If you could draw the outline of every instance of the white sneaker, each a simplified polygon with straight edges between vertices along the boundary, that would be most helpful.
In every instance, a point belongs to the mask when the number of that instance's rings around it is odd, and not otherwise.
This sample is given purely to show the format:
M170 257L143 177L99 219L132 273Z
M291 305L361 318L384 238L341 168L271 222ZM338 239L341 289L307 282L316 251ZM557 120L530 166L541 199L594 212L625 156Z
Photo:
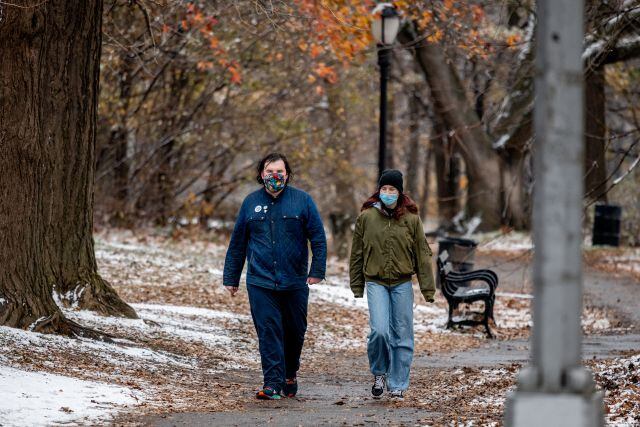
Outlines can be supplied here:
M397 400L403 400L404 396L403 395L403 391L401 390L391 390L389 394L390 398Z

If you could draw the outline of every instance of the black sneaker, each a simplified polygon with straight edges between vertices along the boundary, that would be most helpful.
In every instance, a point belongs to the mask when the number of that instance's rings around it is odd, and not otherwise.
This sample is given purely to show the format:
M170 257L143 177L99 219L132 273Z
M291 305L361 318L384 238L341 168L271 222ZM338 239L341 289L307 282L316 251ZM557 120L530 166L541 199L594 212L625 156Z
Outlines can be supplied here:
M385 382L385 376L383 375L375 375L374 378L374 383L371 390L372 395L376 398L380 397L384 392Z
M286 397L292 398L293 397L297 394L298 388L297 378L295 377L293 378L287 378L283 389L282 394Z

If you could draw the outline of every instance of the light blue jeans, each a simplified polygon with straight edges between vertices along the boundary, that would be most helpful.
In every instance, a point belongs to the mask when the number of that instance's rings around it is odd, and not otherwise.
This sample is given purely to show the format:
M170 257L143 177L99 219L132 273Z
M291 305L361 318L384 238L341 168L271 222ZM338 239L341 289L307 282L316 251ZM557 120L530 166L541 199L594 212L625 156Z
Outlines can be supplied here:
M406 390L409 385L410 366L412 362L414 346L413 321L413 296L412 283L408 282L393 286L385 286L367 281L366 285L369 314L370 333L368 337L368 346L367 350L371 373L375 375L386 375L387 386L388 390Z

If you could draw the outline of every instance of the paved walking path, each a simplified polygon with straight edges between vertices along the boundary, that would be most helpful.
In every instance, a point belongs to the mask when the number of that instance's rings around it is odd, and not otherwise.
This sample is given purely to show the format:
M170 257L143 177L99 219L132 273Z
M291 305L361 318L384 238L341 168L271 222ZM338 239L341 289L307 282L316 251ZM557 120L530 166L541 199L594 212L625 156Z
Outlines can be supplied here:
M310 425L369 425L373 424L402 425L427 425L440 414L411 407L397 407L384 400L375 400L370 397L368 390L371 380L365 354L358 358L346 358L337 353L335 357L336 372L351 372L342 376L330 373L306 372L301 375L301 391L299 399L284 399L280 401L264 402L255 401L248 395L246 409L240 412L169 414L144 419L144 423L155 426L189 426L274 424L286 426ZM640 284L629 278L619 278L593 271L585 271L585 297L593 304L616 309L617 313L631 329L626 334L589 336L584 340L583 355L585 359L599 359L613 357L622 351L640 350L640 312L635 308L640 300ZM527 364L529 356L529 342L522 340L501 341L489 340L484 345L471 351L452 354L415 355L413 370L428 369L434 370L461 367L495 367L517 363ZM495 268L501 278L501 289L511 292L530 292L530 285L522 285L524 277L530 277L528 267L516 260L511 262L503 262ZM232 381L254 387L260 372L232 372L225 374ZM492 265L501 261L480 256L476 261L477 265Z

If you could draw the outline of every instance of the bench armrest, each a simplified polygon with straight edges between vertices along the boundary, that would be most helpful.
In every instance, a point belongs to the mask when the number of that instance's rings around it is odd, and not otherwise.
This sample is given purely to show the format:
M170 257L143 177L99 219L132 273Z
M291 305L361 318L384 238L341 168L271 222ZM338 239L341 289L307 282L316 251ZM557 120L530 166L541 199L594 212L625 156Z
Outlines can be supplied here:
M491 294L494 294L496 289L498 286L498 278L494 271L486 269L482 270L478 270L467 272L459 272L451 271L443 274L444 283L441 284L443 290L453 295L459 287L459 284L474 281L481 281L485 283L489 286Z

